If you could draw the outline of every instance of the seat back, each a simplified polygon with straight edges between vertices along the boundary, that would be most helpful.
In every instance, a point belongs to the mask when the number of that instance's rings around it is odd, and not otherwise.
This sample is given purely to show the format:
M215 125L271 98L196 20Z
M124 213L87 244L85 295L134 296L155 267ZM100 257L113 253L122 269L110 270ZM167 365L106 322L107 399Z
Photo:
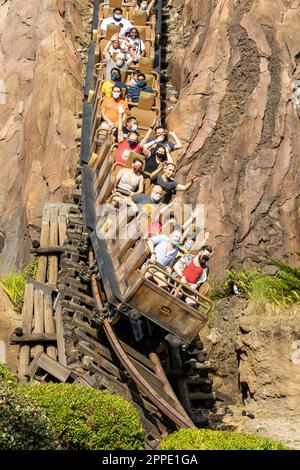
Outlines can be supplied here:
M138 108L139 107L135 107L131 109L131 111L130 115L136 118L139 123L139 127L148 129L152 125L154 120L157 116L157 111L154 111L150 110L150 111Z
M118 8L122 7L122 0L109 0L109 7L114 8Z
M142 109L150 111L154 105L155 100L155 96L153 93L149 93L141 91L140 96L138 107Z
M131 151L127 160L125 164L125 168L130 168L132 167L132 163L135 158L139 158L143 163L143 169L145 165L145 157L142 155L136 152Z
M140 39L144 42L146 41L147 35L147 27L145 26L135 26L139 33Z
M113 16L113 10L114 8L108 5L103 5L102 12L102 19L105 19Z
M139 61L139 63L138 68L140 72L145 74L150 75L153 67L153 62L152 58L148 57L141 57Z
M130 10L132 11L128 14L130 15L135 26L146 26L146 24L147 12L143 10Z
M107 28L106 39L109 40L113 37L112 36L120 31L120 26L115 24L110 24L106 26L108 27Z

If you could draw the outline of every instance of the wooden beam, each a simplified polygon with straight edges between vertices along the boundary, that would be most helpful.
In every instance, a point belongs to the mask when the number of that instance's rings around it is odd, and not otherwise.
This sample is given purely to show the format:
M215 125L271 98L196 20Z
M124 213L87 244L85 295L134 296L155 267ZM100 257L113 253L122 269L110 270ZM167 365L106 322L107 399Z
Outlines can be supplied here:
M37 333L40 334L44 333L44 295L42 291L40 290L35 290L34 295L34 328L33 333ZM35 358L40 352L44 352L44 348L43 345L37 345L35 347L34 354Z
M49 242L50 246L57 246L59 242L58 237L58 210L55 208L53 208L50 213L50 240ZM58 256L56 255L52 255L50 256L49 279L49 283L52 284L56 284L57 280L58 268Z
M67 364L65 350L65 346L64 333L62 317L61 312L61 303L59 302L58 306L55 312L55 322L57 339L58 359L59 363L66 367Z
M39 353L32 362L27 371L27 375L30 377L34 376L39 368L45 371L62 382L66 382L71 375L71 371L66 367L56 361L44 353Z
M43 215L41 231L40 246L42 248L46 248L49 244L49 234L50 230L49 223L50 218L49 217L49 211L45 208L44 207ZM47 256L40 256L38 262L38 263L37 281L45 283L46 282L47 270Z
M57 338L55 333L47 333L49 334L41 333L33 333L31 334L23 334L22 336L18 336L15 334L11 335L10 342L11 344L26 343L36 343L43 342L41 343L48 342L56 342Z
M22 329L24 334L31 334L32 330L33 309L34 301L34 288L32 284L26 284L25 288L24 301L22 312ZM19 359L18 376L20 381L23 382L27 380L25 376L27 370L29 365L30 357L30 345L21 345L19 355Z
M30 249L30 253L38 255L42 255L57 254L64 253L66 250L66 248L67 247L55 245L57 246L50 246L43 248L34 248ZM71 250L74 251L76 250Z
M44 295L44 328L46 336L47 334L51 335L52 333L56 338L55 329L55 323L53 309L52 304L52 300L51 296L47 295ZM47 345L46 348L46 353L52 358L56 360L57 356L57 348L53 345Z
M56 287L56 286L39 282L34 279L30 278L29 278L27 282L30 284L31 284L38 290L40 290L44 292L44 294L46 294L50 295L54 292L58 292L58 290Z

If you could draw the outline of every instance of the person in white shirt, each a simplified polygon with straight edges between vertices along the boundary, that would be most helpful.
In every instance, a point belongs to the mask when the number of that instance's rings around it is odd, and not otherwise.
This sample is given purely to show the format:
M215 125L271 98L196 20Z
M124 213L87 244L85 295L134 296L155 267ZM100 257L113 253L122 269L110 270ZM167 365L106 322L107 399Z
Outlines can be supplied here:
M119 36L121 37L125 37L126 33L130 31L133 26L131 22L126 19L122 17L123 11L122 9L118 7L113 10L113 16L105 19L102 22L100 26L101 34L102 36L106 36L107 30L107 26L110 24L115 24L120 26L120 31Z
M133 62L136 63L140 60L140 58L145 56L146 54L145 44L144 43L140 38L138 30L134 27L130 30L128 37L125 38L121 45L121 48L127 52L127 59L133 57Z

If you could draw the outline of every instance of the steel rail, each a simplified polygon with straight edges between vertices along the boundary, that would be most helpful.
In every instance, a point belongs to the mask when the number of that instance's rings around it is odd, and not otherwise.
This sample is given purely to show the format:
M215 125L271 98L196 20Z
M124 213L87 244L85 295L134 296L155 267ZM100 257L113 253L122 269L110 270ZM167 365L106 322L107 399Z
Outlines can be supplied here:
M190 429L196 429L196 427L191 420L191 419L181 413L160 396L138 371L124 350L112 326L106 318L103 323L104 330L111 345L115 353L122 365L136 385L144 392L151 402L173 422L178 426ZM98 309L102 310L104 307L99 288L95 275L92 275L91 285L93 293ZM94 262L94 255L92 250L89 251L89 262L91 266Z

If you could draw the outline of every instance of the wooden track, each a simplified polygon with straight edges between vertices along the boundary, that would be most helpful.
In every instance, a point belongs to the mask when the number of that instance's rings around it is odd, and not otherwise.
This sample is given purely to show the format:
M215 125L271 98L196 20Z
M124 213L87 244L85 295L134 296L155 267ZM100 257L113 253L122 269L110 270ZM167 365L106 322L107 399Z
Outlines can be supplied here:
M94 178L87 164L92 150L96 152L94 162L95 168L105 156L105 142L101 149L101 140L94 139L92 149L91 138L92 127L87 123L92 111L87 100L88 91L85 87L81 147L81 166L78 170L75 189L70 204L47 204L44 208L40 245L32 250L38 258L37 278L28 282L25 293L22 330L12 335L11 342L20 344L19 377L24 383L35 376L42 383L53 379L108 391L121 395L136 407L142 419L146 438L146 448L155 449L166 434L181 427L194 428L199 424L203 424L203 409L217 397L211 393L211 382L208 376L209 364L205 361L206 353L200 340L193 342L185 351L175 336L168 334L162 354L154 348L142 350L134 341L131 328L124 335L116 320L130 322L108 301L105 279L101 279L90 237L95 230L94 201L90 191ZM95 7L93 26L97 25L97 12ZM95 45L92 40L90 49L92 58ZM87 76L87 83L92 83L91 77ZM88 75L94 68L88 67ZM96 181L100 182L98 174Z

